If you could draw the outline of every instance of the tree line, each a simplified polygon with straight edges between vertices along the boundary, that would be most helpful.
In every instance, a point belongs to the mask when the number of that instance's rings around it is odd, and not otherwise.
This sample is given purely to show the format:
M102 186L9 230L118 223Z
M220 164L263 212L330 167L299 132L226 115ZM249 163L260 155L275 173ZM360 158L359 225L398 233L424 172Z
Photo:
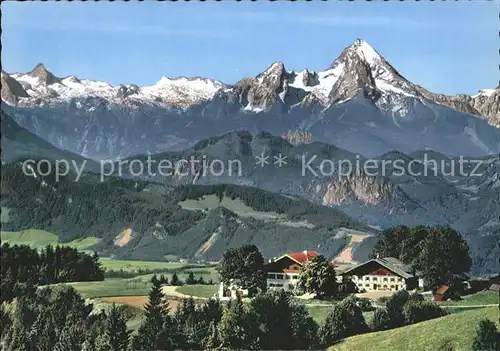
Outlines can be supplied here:
M126 329L126 318L122 307L113 305L107 313L103 310L94 312L94 306L87 303L70 285L59 285L55 287L45 287L16 298L11 302L0 305L0 330L1 336L0 349L7 351L81 351L120 351L128 349L130 331Z
M1 288L0 301L10 301L15 297L28 293L38 285L44 285L64 282L81 281L93 281L104 280L104 271L101 266L98 255L95 253L91 255L81 252L74 248L62 246L54 246L48 245L40 250L33 249L26 245L14 245L12 246L7 243L3 243L0 248L1 276Z

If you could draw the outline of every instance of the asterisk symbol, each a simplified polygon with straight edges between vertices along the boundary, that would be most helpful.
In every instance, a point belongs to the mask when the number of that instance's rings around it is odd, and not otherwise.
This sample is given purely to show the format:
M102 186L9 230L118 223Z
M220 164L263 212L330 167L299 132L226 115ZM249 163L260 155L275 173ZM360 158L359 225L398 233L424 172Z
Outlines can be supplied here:
M261 152L261 155L255 157L257 160L256 164L261 166L262 168L267 164L269 164L270 163L266 160L270 157L268 156L264 156L264 152Z
M287 164L287 162L285 161L287 158L287 156L283 156L280 152L278 155L279 156L273 156L275 160L274 162L275 166L276 164L280 167Z

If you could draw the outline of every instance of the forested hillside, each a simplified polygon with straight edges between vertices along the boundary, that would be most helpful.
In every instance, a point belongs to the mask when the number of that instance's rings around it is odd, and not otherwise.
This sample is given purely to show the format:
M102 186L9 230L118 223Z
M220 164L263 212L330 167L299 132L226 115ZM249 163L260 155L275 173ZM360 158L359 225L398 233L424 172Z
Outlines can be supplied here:
M4 231L18 231L31 228L41 229L57 234L60 241L68 241L89 236L103 238L92 248L103 254L136 259L163 259L164 255L173 254L182 257L217 260L227 248L253 242L261 248L265 256L271 257L290 250L316 249L321 246L325 253L332 255L340 250L345 243L344 239L335 237L337 228L344 227L361 230L369 229L336 210L291 197L271 193L255 188L231 185L207 186L188 185L177 188L146 182L110 177L102 181L92 174L87 174L77 183L70 177L61 177L58 182L52 172L47 176L31 176L23 174L19 162L2 166L1 206L8 218L3 218L2 227ZM237 211L217 203L209 209L186 209L180 205L184 200L201 198L206 195L239 201L253 211L266 214L268 218L239 215ZM125 229L131 229L131 236L122 244L118 245L116 239Z

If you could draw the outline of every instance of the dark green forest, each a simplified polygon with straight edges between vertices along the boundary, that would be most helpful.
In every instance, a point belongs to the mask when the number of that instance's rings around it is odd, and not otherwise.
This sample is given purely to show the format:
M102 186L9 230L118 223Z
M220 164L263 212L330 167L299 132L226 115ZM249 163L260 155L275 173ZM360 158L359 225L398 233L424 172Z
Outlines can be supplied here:
M95 281L104 280L104 271L99 262L98 254L90 255L73 248L57 246L53 247L49 245L43 249L39 250L33 249L26 245L15 245L11 246L7 243L3 243L0 250L1 276L1 286L0 302L12 300L15 296L23 296L35 290L37 285L44 285L64 282L87 281Z

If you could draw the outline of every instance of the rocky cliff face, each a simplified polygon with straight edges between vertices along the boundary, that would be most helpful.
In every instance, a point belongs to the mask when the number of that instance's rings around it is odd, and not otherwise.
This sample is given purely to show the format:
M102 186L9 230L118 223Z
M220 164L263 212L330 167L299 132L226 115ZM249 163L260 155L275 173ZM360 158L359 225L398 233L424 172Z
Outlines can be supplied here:
M420 86L419 90L426 98L442 105L450 107L458 111L466 112L486 119L491 125L500 127L500 90L498 87L495 89L488 89L482 90L477 94L471 96L467 95L463 95L450 96L442 94L434 94L429 92Z

